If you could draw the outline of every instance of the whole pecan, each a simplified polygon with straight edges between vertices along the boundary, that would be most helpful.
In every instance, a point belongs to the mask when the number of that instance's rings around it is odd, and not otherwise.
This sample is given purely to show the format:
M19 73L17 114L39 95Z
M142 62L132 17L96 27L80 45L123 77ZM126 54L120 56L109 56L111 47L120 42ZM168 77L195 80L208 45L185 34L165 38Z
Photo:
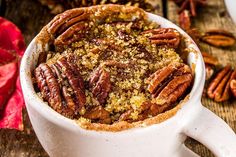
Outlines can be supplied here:
M231 80L230 84L230 88L232 93L235 98L236 98L236 78L235 78ZM234 72L235 72L235 71L234 70ZM236 76L236 75L235 74L235 76Z
M227 65L229 66L224 67L220 72L219 71L213 80L212 80L207 90L207 93L208 97L216 101L217 102L222 102L228 100L230 97L230 81L234 79L236 76L236 72L232 70L231 66Z
M189 30L191 27L191 22L190 15L188 10L184 10L184 11L180 13L179 18L179 23L180 27L184 29L185 30Z
M147 34L147 35L151 41L153 43L157 45L158 46L160 46L165 45L170 47L177 48L179 46L180 40L180 34L176 29L172 28L158 28L156 29L148 30L143 32L143 34ZM150 37L149 35L150 33Z
M67 117L71 117L72 118L76 116L78 112L79 109L85 105L86 99L84 92L84 85L83 80L79 73L79 69L74 64L70 64L66 59L65 57L62 57L54 64L49 67L47 64L43 63L38 66L35 70L35 77L39 88L44 99L45 100L49 102L49 104L53 109Z
M229 32L224 30L219 29L217 30L210 30L205 33L206 34L201 37L201 39L202 41L213 46L218 47L229 47L234 45L236 40L232 33Z
M163 68L158 70L148 78L149 87L148 85L148 91L153 95L155 103L159 105L164 105L168 104L169 105L177 102L177 101L185 92L189 86L190 86L193 79L193 74L192 76L191 70L189 66L182 63L178 64L171 64Z
M111 120L109 112L105 110L102 106L95 106L95 107L88 109L83 116L84 117L89 119L93 121L95 121L99 123L106 124L110 124L111 122Z
M96 97L96 98L100 104L104 104L108 95L109 91L110 93L111 88L110 75L106 70L101 67L99 67L92 75L90 78L89 83L89 85L92 91L93 96Z
M214 57L208 53L204 52L202 52L203 59L205 64L206 74L206 80L209 80L213 75L215 71L216 66L220 65L219 64L219 63L218 59Z

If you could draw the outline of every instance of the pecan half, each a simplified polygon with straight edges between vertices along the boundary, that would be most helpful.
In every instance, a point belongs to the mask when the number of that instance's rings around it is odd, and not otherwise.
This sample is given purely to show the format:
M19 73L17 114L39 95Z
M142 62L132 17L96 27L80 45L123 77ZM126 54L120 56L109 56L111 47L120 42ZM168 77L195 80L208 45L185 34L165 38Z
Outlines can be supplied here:
M159 29L155 29L144 31L143 34L147 34L147 35L151 41L153 43L157 45L158 46L160 46L165 45L170 47L177 48L179 46L180 40L180 34L176 29L172 28L157 28ZM148 35L151 34L151 36Z
M46 64L42 63L35 69L35 76L38 87L40 89L42 96L44 100L48 101L49 105L56 111L60 113L62 113L62 100L60 92L60 88L56 78L55 78L53 73L50 67Z
M191 23L190 14L188 10L184 10L184 11L180 13L179 18L179 23L180 27L184 29L185 30L189 30L191 27Z
M52 34L56 35L60 34L71 26L81 21L83 21L87 19L88 15L85 11L85 9L81 8L79 9L75 9L69 10L61 14L56 16L48 25L48 32Z
M68 45L74 42L75 41L77 41L83 37L84 37L85 33L86 29L87 30L86 26L88 25L84 22L79 22L81 23L77 23L69 28L64 32L57 37L54 42L54 45L60 48L61 47L66 46L64 45Z
M51 67L44 63L40 64L35 70L35 76L37 83L42 95L43 99L49 102L49 105L56 111L67 117L71 117L72 118L76 116L78 112L78 108L79 109L85 105L86 99L84 92L84 85L83 80L79 73L78 67L74 65L69 63L68 62L65 57L60 58L55 64L51 65Z
M59 59L55 65L57 66L60 71L62 76L64 80L68 80L69 85L67 86L72 89L67 89L69 90L73 90L73 93L75 97L74 99L75 102L80 108L84 106L86 101L85 95L84 92L84 83L82 78L79 72L79 71L78 67L73 64L68 63L65 57L64 57L60 59Z
M103 68L99 67L92 75L89 81L89 85L92 91L93 96L96 97L96 98L100 104L104 104L108 95L109 91L110 93L111 86L110 77L109 73L105 70Z
M202 52L203 59L206 65L210 65L215 66L219 65L219 63L218 59L214 57L208 53L204 52Z
M229 47L234 45L236 41L236 40L232 33L228 32L224 30L218 29L220 30L211 30L206 32L204 36L202 36L201 40L206 43L216 47Z
M65 45L68 45L77 40L81 38L83 35L87 25L85 21L86 21L89 15L90 14L86 13L85 9L81 8L79 9L73 9L65 12L55 17L48 25L48 32L56 37L54 42L55 46L59 46L58 47Z
M222 102L228 100L230 97L230 81L236 77L236 72L232 70L231 66L228 65L219 72L218 72L216 76L211 82L207 90L207 93L208 97L216 101L217 102Z
M88 109L83 116L84 117L92 120L93 121L104 124L110 124L111 122L111 120L109 112L105 110L102 106L97 106L95 107L91 108L93 109Z
M206 74L206 80L209 80L213 75L215 71L215 67L219 65L219 63L218 59L214 57L208 53L204 52L202 52L203 59L205 64Z
M232 93L235 98L236 98L236 78L235 78L231 80L230 84L230 88ZM235 70L234 72L236 72ZM236 76L236 75L235 74L235 76Z
M149 77L148 81L149 85L148 87L148 91L153 95L155 103L159 105L171 104L176 103L177 100L184 94L187 89L191 84L193 78L190 67L189 66L182 63L180 64L172 64L165 67L156 71L156 72Z

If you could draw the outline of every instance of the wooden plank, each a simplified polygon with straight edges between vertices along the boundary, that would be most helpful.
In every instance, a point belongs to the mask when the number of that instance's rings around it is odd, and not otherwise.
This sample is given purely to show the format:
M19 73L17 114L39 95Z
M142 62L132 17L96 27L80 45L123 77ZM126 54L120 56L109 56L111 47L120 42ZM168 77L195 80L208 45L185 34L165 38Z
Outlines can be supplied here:
M207 0L207 6L198 10L198 16L193 19L193 27L197 28L203 32L210 29L224 29L229 31L236 35L236 29L235 25L229 16L227 12L224 4L224 0ZM236 101L230 101L222 103L217 103L203 96L202 101L203 105L205 106L215 113L228 123L233 129L236 133L236 113L235 115L236 107ZM236 68L236 46L227 49L223 49L217 48L201 43L199 48L203 51L210 53L214 56L218 58L221 64L225 65L230 64ZM205 147L198 142L191 139L186 140L186 145L201 156L204 157L213 157L214 155ZM168 1L168 7L167 14L169 19L174 22L178 24L178 16L177 12L178 8L173 1Z

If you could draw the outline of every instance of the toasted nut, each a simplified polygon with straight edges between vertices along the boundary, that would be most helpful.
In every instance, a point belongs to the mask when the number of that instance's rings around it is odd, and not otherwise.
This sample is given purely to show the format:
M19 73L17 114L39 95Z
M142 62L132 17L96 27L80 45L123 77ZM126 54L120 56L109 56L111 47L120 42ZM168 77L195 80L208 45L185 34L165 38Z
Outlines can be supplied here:
M110 76L109 73L102 68L99 67L92 75L89 81L89 85L92 90L93 96L96 97L100 104L101 104L105 103L106 99L111 88Z
M193 78L190 67L184 64L172 64L168 66L155 72L148 80L149 83L148 90L153 96L154 98L154 102L158 104L159 105L171 104L175 103L178 99L178 98L182 96L186 90L191 84Z
M232 70L231 66L227 65L229 66L227 66L221 70L211 82L207 90L207 93L208 97L216 101L217 102L222 102L228 100L230 97L230 81L234 78L235 78L236 73Z
M173 28L157 28L159 29L155 29L144 31L143 34L147 34L147 35L151 41L153 43L157 45L157 46L161 46L165 45L170 47L177 48L179 46L180 40L180 33L176 30ZM148 35L151 34L151 36Z
M184 10L184 11L180 13L179 18L179 23L180 27L184 29L185 30L189 30L191 28L191 24L190 15L188 10Z
M229 47L235 45L236 38L235 40L235 38L231 33L224 30L220 30L220 29L218 30L211 30L206 32L204 36L202 36L201 40L204 42L213 46L220 47Z
M50 67L46 64L42 63L35 69L35 77L39 88L42 94L42 96L44 99L44 100L48 101L50 106L55 110L60 113L62 112L62 100L60 92L60 88L58 83Z
M202 54L205 64L208 65L216 66L220 64L219 63L218 59L214 57L208 53L204 52L202 52Z

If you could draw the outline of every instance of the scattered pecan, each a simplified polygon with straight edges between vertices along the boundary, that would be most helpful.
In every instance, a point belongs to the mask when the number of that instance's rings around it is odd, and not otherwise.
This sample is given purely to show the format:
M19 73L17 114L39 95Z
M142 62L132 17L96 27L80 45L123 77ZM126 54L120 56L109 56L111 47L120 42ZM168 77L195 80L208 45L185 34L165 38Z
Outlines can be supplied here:
M90 78L89 83L89 85L92 91L93 96L96 97L96 98L100 104L104 104L108 95L109 91L110 93L111 86L110 77L109 73L105 70L103 68L99 67L92 75Z
M179 18L179 23L180 27L184 29L185 30L189 30L191 27L191 22L190 15L188 10L184 10L184 11L180 13Z
M153 74L150 76L147 82L149 83L148 90L153 96L155 101L158 105L169 105L174 103L184 94L187 89L191 84L193 78L190 67L189 66L182 63L180 64L171 64L163 68L158 70Z
M202 52L203 59L205 64L206 74L206 80L208 80L213 76L216 66L220 65L219 64L218 59L214 57L208 53L204 52Z
M236 76L235 74L235 78L231 80L230 84L230 88L232 93L235 98L236 98ZM235 70L234 72L236 72Z
M151 34L151 36L149 36L149 40L150 39L152 43L156 44L158 46L166 45L170 47L177 48L179 46L180 40L180 34L176 29L172 28L157 28L159 29L155 29L144 31L143 34L149 34L147 35Z
M235 45L236 40L232 33L229 32L224 30L219 29L217 30L212 30L208 31L201 37L201 41L202 41L213 46L218 47L229 47Z
M232 70L231 66L227 65L229 66L227 66L221 70L211 82L207 90L207 93L208 97L216 101L217 102L222 102L228 100L230 97L230 81L236 77L236 72Z
M80 76L78 68L75 65L68 63L65 57L63 57L50 67L47 64L43 63L38 66L35 70L35 77L39 88L41 92L44 99L44 100L48 101L50 106L56 111L62 114L67 117L71 117L72 118L77 115L78 109L79 109L85 105L86 98L84 92L84 86L82 77Z
M174 2L180 6L179 13L183 12L185 9L190 9L191 14L192 16L196 16L197 15L196 13L196 9L198 5L202 5L202 6L206 4L206 0L174 0Z
M92 120L93 121L104 124L110 124L111 122L111 120L109 112L105 110L102 106L97 106L95 107L94 107L90 109L87 110L83 116L84 117Z
M202 52L203 59L206 65L210 65L215 66L219 65L219 63L218 59L214 57L208 53L204 52Z

